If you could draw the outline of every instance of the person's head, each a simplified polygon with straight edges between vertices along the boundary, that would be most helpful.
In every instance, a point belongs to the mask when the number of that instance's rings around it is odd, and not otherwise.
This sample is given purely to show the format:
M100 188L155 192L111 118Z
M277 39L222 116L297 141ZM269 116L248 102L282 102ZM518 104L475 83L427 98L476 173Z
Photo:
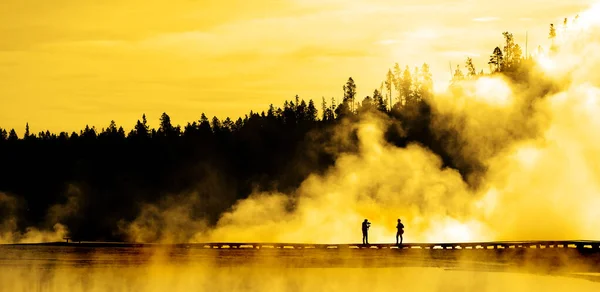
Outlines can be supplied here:
M401 219L396 220L399 222L401 222Z
M364 219L364 222L368 222L368 220L366 219Z

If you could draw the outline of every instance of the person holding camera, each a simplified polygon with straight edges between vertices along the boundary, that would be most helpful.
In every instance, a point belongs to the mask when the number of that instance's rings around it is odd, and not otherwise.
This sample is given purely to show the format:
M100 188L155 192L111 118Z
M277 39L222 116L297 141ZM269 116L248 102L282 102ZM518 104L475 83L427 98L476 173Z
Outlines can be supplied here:
M370 227L371 223L366 219L365 219L362 224L363 242L363 244L369 244L368 241L368 230Z
M397 222L397 227L396 225L397 230L396 239L396 245L402 244L403 238L404 229L404 225L402 224L400 219L398 219ZM400 238L400 240L398 243L398 238Z

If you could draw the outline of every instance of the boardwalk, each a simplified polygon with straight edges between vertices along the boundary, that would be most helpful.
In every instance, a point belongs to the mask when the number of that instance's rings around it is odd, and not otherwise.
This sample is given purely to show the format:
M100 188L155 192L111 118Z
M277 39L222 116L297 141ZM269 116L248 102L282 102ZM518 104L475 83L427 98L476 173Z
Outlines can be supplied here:
M449 250L474 249L572 249L600 251L600 241L580 240L571 240L569 241L508 241L486 242L439 243L405 243L400 246L391 243L371 244L364 245L359 243L341 244L319 244L299 243L235 242L221 242L178 244L125 243L119 242L97 242L73 241L50 243L42 243L42 245L58 245L81 246L100 247L98 246L129 247L174 246L179 247L217 249L333 249L441 249Z
M600 249L600 241L504 241L500 242L477 242L455 243L405 243L400 246L393 244L312 244L286 243L239 243L229 242L209 243L193 244L207 248L216 248L220 249L237 248L274 248L297 249L361 249L365 248L374 249L518 249L523 248L544 249L549 248L553 249L560 248L591 249Z

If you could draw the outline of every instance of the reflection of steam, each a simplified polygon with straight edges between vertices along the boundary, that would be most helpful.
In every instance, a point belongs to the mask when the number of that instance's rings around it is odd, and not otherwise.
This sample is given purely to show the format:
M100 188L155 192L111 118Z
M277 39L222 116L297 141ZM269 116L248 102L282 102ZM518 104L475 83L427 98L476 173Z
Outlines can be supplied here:
M588 281L572 277L556 277L578 272L594 272L598 270L593 260L583 260L571 251L564 249L553 249L549 252L535 249L505 251L502 255L491 250L467 251L462 256L446 251L439 253L429 250L289 250L279 249L223 250L163 247L148 248L82 249L47 247L27 249L20 247L0 247L0 264L7 259L11 261L8 268L2 269L0 275L0 291L324 291L392 291L399 288L412 291L598 291L598 275L590 275ZM536 251L551 253L551 257L540 257ZM508 259L513 265L505 265Z

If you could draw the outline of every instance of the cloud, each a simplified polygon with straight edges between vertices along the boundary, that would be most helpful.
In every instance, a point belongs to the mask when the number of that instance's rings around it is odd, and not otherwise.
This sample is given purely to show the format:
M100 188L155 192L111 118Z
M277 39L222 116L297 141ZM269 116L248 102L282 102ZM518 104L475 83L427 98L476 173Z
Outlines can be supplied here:
M476 18L473 18L472 21L477 22L491 22L500 20L500 18L498 17L480 17Z
M389 45L401 43L401 41L400 40L392 39L385 39L383 40L378 41L375 43L382 45Z
M480 55L481 54L477 53L466 51L443 51L445 52L441 52L441 55L454 58L459 58L463 59L467 57L479 57Z

